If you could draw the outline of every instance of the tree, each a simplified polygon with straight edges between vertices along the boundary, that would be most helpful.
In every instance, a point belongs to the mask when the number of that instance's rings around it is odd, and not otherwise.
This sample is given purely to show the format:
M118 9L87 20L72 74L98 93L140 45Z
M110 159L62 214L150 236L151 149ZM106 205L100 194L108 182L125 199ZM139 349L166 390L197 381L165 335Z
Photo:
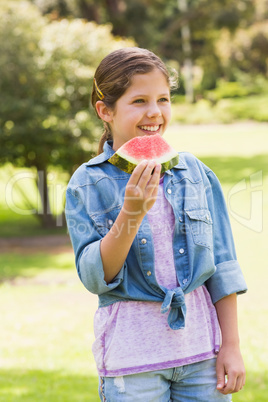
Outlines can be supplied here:
M102 58L112 50L132 44L132 42L113 38L110 26L98 26L94 23L81 20L69 21L65 20L50 22L40 14L36 7L25 1L21 2L12 1L7 3L1 1L0 28L0 41L1 45L0 62L1 73L0 78L0 160L3 164L8 161L17 166L34 167L42 180L37 181L44 211L40 216L43 226L53 226L55 222L50 211L47 183L47 172L50 166L60 166L70 174L78 165L87 160L96 152L98 139L100 132L100 124L93 111L88 107L94 71Z
M189 103L193 103L194 99L193 76L192 50L191 45L191 34L189 24L187 21L181 26L182 47L184 55L184 66L186 70L185 79L185 87L186 99ZM188 11L188 4L187 0L178 0L178 7L181 12L186 14Z
M191 59L193 64L201 67L204 72L202 86L206 89L210 89L216 86L217 77L224 76L225 72L214 46L223 28L233 34L237 28L243 28L255 18L254 9L258 8L259 15L265 10L264 3L268 0L187 0L187 10L178 6L183 0L101 0L97 2L93 0L32 0L41 6L43 13L52 12L60 13L60 4L64 3L68 14L102 23L112 22L112 34L128 37L133 37L139 46L151 49L166 60L173 60L180 65L189 65L189 53L186 49L185 34L191 32L188 42L187 47L191 49Z
M217 52L221 61L229 75L235 75L239 65L239 70L252 76L261 75L268 78L268 26L267 21L257 22L244 29L238 29L234 35L230 35L230 33L226 31L222 31L219 39L217 43Z

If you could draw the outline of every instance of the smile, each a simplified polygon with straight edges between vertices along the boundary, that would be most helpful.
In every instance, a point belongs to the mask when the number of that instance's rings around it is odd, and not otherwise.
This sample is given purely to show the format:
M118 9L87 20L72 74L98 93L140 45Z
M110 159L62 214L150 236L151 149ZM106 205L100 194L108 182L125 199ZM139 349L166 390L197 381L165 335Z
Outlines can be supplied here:
M146 126L146 125L144 126L140 126L139 128L145 131L149 131L154 132L158 131L160 127L160 125L150 126Z

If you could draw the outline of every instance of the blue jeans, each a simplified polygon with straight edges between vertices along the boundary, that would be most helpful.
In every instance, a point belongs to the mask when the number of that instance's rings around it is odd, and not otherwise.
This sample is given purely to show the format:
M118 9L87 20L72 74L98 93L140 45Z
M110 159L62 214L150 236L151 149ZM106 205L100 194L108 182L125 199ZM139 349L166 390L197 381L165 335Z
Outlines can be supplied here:
M223 401L228 402L232 400L231 395L223 395L216 390L217 381L216 374L216 359L210 359L204 361L179 367L135 374L118 377L101 377L99 390L100 400L104 402L135 402L139 401L144 402L186 402L190 401L207 402L214 402Z

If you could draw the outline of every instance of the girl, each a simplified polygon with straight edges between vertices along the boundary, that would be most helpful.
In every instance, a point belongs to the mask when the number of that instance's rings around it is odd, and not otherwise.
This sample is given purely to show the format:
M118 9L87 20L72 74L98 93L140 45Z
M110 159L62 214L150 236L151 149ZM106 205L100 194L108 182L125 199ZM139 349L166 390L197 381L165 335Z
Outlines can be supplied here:
M212 171L191 154L181 152L179 164L160 177L160 166L153 161L142 161L130 175L109 164L108 159L121 145L135 136L164 134L171 117L170 91L173 83L163 62L149 50L136 48L125 48L111 53L103 59L95 73L92 102L97 114L104 124L105 131L100 143L99 155L82 165L73 175L67 188L66 213L68 227L74 249L79 277L87 289L99 296L99 308L95 314L94 327L96 339L92 347L100 378L99 396L102 401L147 401L231 401L231 393L241 390L245 382L245 370L239 348L237 321L236 294L246 292L246 285L236 257L229 220L220 184Z

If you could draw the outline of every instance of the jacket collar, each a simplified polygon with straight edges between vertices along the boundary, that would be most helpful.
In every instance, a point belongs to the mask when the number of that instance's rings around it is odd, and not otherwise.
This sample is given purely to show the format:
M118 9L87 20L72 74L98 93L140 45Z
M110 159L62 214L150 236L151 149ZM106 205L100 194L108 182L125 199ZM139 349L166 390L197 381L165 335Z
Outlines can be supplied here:
M92 166L100 164L108 160L115 152L112 147L112 141L107 141L104 143L103 152L87 162L86 165L87 166Z
M115 152L112 147L113 144L112 141L106 141L103 148L103 152L87 162L85 166L91 166L98 165L108 160ZM172 168L176 169L187 169L187 166L184 160L184 156L180 153L179 159L179 163ZM168 170L167 173L169 172Z

